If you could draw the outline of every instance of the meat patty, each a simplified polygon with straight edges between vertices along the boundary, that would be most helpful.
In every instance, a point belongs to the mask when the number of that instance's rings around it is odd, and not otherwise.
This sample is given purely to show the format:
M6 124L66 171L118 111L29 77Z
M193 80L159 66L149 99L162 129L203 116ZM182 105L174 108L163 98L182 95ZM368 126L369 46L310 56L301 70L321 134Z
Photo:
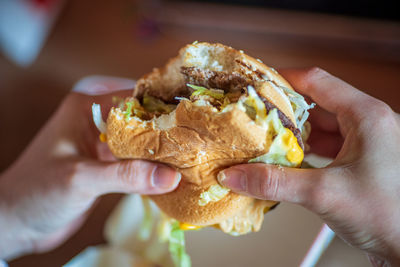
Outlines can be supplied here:
M285 128L287 128L292 131L294 135L297 139L298 143L303 150L304 150L304 145L303 141L301 137L301 133L299 129L295 127L294 123L281 111L275 105L270 102L265 98L259 95L259 96L264 103L266 107L267 111L267 113L272 110L275 109L277 109L279 118Z
M226 92L231 92L238 91L248 86L253 84L253 82L250 78L244 77L239 73L235 72L229 73L221 71L213 71L201 69L194 67L181 67L181 72L186 78L187 83L193 84L201 86L208 88L216 88L224 90Z
M226 92L238 91L241 90L249 85L254 85L253 80L249 77L243 77L243 75L237 72L229 73L221 71L214 71L206 70L194 67L181 67L181 73L185 76L186 82L192 84L202 86L208 88L216 88L224 90ZM279 118L285 128L291 130L297 139L300 146L304 151L304 144L301 137L301 133L299 129L295 127L294 123L281 111L275 105L271 103L264 97L259 95L265 105L268 112L273 109L277 109Z

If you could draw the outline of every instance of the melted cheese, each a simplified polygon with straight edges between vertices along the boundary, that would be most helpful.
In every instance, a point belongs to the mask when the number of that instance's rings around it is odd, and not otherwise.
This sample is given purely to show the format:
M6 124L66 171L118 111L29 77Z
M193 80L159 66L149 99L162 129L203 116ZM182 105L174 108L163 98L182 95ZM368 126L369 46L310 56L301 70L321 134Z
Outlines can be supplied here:
M271 142L266 142L270 145L267 153L253 159L248 162L252 163L259 162L270 164L276 164L289 167L299 167L304 157L304 153L298 143L297 139L294 135L293 132L283 126L279 118L278 113L276 109L270 111L263 123L267 129L270 134L269 138L275 136Z
M99 136L100 141L104 143L107 142L107 138L106 134L103 133L102 132Z
M184 223L180 222L179 224L179 228L182 230L197 230L203 228L202 226L198 226L186 223Z
M251 205L247 206L244 210L238 210L237 214L215 226L215 227L220 229L224 232L234 236L245 234L254 231L259 231L261 227L263 220L265 211L269 210L271 206L273 206L277 202L254 199Z
M284 133L282 136L282 143L284 147L284 150L288 151L287 152L286 157L288 161L297 166L299 166L303 160L304 156L303 150L301 148L298 143L297 139L294 135L293 132L286 128L285 127Z
M200 194L200 198L198 202L198 205L203 206L207 205L210 202L216 202L220 200L226 196L230 191L230 189L223 187L218 184L214 184L216 185L212 185L207 191L203 192Z

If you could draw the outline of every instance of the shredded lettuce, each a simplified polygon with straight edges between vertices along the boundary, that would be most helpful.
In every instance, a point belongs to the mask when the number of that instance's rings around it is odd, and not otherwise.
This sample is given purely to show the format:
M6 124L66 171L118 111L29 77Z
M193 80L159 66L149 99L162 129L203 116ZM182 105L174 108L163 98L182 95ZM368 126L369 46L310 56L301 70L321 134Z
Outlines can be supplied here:
M122 112L124 116L126 121L129 121L132 117L133 115L139 118L142 118L145 113L144 109L136 98L134 98L130 101L126 101L124 105L125 105L125 110ZM122 108L120 109L123 109L123 105Z
M166 242L169 240L171 231L172 229L172 223L176 221L163 213L161 211L161 219L158 225L158 237L161 243L162 242Z
M107 126L102 117L101 108L99 104L97 104L93 103L92 108L92 110L93 120L97 128L101 133L105 134Z
M123 110L123 114L126 121L128 121L134 116L135 116L141 119L148 117L147 112L151 112L168 113L172 112L176 107L176 105L163 103L163 101L154 97L145 94L143 98L143 105L141 105L139 101L135 98L131 98L130 101L126 101L120 108Z
M182 101L188 101L189 99L185 97L174 97L175 100Z
M213 185L206 191L202 193L201 194L198 203L200 206L204 206L208 204L210 202L216 202L220 200L226 196L229 193L230 189L223 187L218 184L214 184L216 185Z
M176 267L189 267L191 266L191 262L190 257L186 252L185 250L185 246L184 231L180 229L179 222L175 221L172 225L169 240L169 250L173 261Z
M225 95L223 90L215 89L208 89L204 87L190 84L187 84L187 86L193 89L194 89L194 91L191 96L207 95L212 97L218 100L220 100L224 99Z
M309 116L309 114L308 110L313 108L315 107L315 103L308 104L305 100L304 97L296 92L295 91L283 86L279 86L289 98L290 102L291 102L294 113L296 119L297 127L301 130L299 131L303 131L303 126Z
M171 218L162 213L161 212L162 218L158 227L158 235L160 242L164 242L169 241L169 251L172 259L176 267L190 267L191 263L190 256L186 253L185 248L184 230L181 229L180 224L177 220Z
M146 93L143 98L143 106L146 111L152 112L169 113L173 111L176 107L176 105L171 104L167 104L163 101L154 97L149 95Z
M278 111L275 107L275 109L273 109L269 112L267 117L266 120L266 124L273 129L274 132L279 135L285 129L280 119L279 118Z
M268 136L267 144L270 144L269 151L265 154L251 160L248 162L261 162L271 164L278 164L283 166L296 167L299 163L298 161L302 160L303 156L303 152L298 145L297 139L293 140L294 137L292 132L284 127L279 117L277 108L273 109L267 113L265 105L252 86L248 86L248 96L240 98L238 104L255 123L265 128L270 133Z
M164 242L169 241L168 248L173 262L176 267L190 267L191 263L190 256L186 253L185 248L184 230L180 229L180 223L174 219L171 218L162 213L161 214L161 219L158 226L158 238L160 242ZM152 211L150 199L147 197L142 197L142 202L144 210L143 213L143 218L138 234L138 238L143 241L150 240L155 218Z
M249 85L247 88L248 94L248 96L240 101L239 102L243 103L246 109L246 113L250 116L249 117L255 120L256 124L261 125L265 122L267 115L267 111L264 102L262 101L253 87Z
M125 116L125 120L128 121L131 119L132 114L133 102L130 101L125 103L126 108L123 112L124 118Z
M140 228L139 227L138 236L139 240L144 241L146 241L150 239L152 230L154 223L155 218L154 217L152 212L151 205L150 201L148 197L142 196L143 212L143 217Z
M279 118L277 109L272 109L269 113L266 119L266 123L269 129L273 131L276 135L267 153L255 158L250 160L249 163L253 163L260 162L270 164L278 164L283 166L292 167L296 167L298 163L296 162L290 162L287 157L288 152L288 148L286 144L284 144L284 135L287 133Z

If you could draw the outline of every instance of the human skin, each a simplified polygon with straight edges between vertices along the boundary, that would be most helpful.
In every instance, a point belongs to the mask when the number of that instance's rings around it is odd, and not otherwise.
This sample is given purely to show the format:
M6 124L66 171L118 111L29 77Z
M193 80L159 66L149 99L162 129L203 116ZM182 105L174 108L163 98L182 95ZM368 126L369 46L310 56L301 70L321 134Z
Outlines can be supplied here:
M128 160L116 161L105 144L100 142L99 133L94 125L90 108L93 103L101 104L103 113L107 114L112 104L112 96L128 96L132 91L120 91L105 95L95 96L73 92L68 95L55 113L13 165L0 175L0 259L10 259L26 253L43 252L54 248L63 242L81 226L95 200L101 195L114 192L121 193L157 194L169 192L175 189L180 180L181 175L174 170L162 165L139 160Z
M314 111L311 117L313 129L309 142L311 146L311 152L334 158L333 162L323 169L303 169L285 168L264 164L251 164L239 165L226 169L218 175L220 183L236 192L261 199L290 202L301 205L320 216L338 236L351 245L365 251L373 266L400 266L400 172L398 168L400 164L400 117L387 104L364 93L341 80L318 68L310 69L287 69L280 72L293 86L299 92L310 97L321 109Z

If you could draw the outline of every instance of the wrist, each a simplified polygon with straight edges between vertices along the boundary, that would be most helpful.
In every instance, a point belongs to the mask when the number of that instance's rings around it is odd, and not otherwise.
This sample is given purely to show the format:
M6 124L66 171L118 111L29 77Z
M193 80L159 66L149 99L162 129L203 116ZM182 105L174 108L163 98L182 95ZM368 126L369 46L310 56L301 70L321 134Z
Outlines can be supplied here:
M375 267L387 267L396 266L400 266L400 259L398 255L395 255L395 257L390 259L384 259L375 255L367 254L368 259L372 266Z
M0 238L0 259L9 260L17 257L21 255L32 251L32 242L29 241L29 235L23 222L18 217L16 212L18 209L17 204L13 204L17 192L12 188L10 175L3 173L0 177Z
M32 247L27 240L21 237L17 230L18 226L13 223L13 220L9 220L8 216L4 214L3 208L0 212L2 214L0 218L0 234L1 237L0 242L0 259L9 260L30 252L32 251Z

